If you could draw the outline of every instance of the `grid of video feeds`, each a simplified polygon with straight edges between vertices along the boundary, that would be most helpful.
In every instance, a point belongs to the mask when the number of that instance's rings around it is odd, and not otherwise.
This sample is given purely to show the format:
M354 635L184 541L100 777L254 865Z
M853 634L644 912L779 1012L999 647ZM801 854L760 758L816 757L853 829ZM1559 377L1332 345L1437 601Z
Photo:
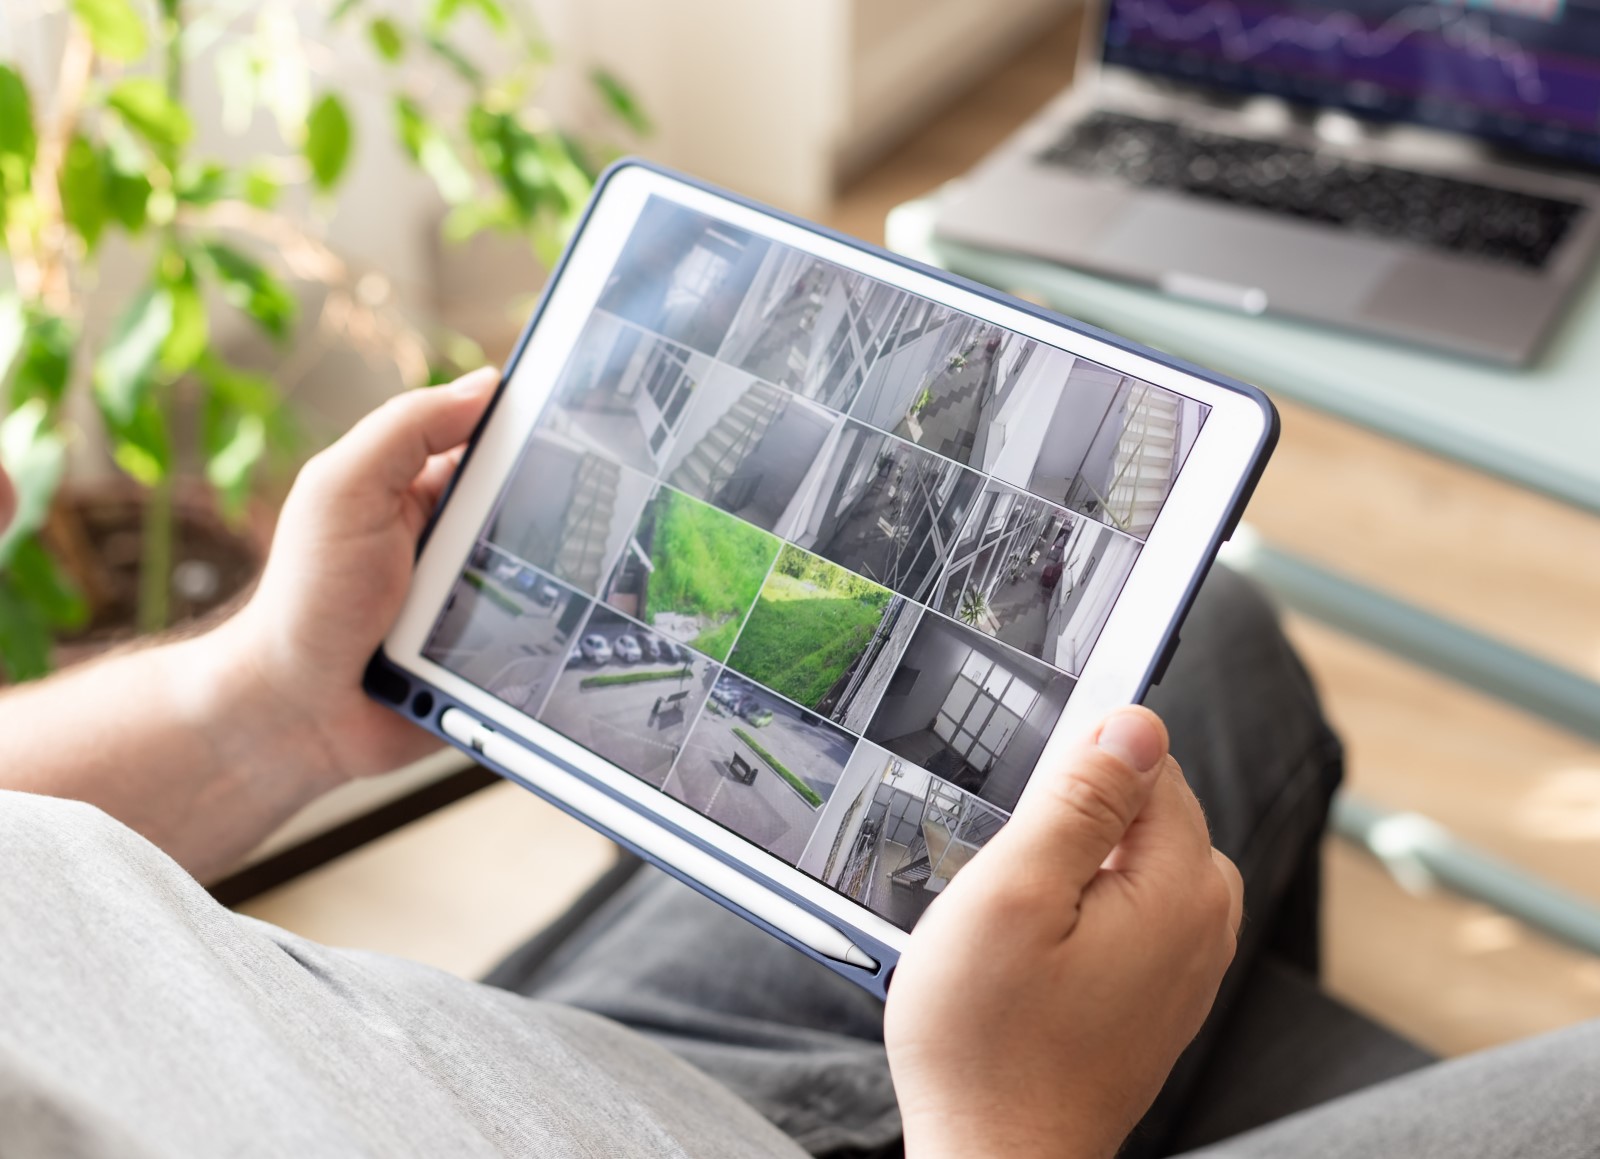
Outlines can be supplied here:
M1010 814L1208 413L1202 404L656 198L647 204L424 650L430 659L906 929Z

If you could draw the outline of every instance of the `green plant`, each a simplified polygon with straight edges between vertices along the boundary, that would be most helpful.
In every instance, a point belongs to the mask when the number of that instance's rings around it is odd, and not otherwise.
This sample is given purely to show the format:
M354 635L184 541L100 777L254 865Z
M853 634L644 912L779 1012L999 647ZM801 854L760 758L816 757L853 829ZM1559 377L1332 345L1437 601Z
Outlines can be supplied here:
M963 590L958 606L957 617L961 622L970 626L976 626L989 612L988 600L978 589L968 587Z
M11 283L0 287L0 453L20 488L20 517L0 541L0 666L15 680L45 671L54 635L82 623L89 609L40 533L64 513L54 500L63 475L69 412L96 414L112 459L144 493L137 627L149 631L167 624L174 529L174 490L179 474L199 474L235 520L270 462L288 463L300 441L284 400L319 358L339 344L395 363L408 386L437 380L482 354L457 335L409 321L384 274L345 260L325 240L334 199L359 147L358 127L340 90L359 69L344 54L314 51L317 37L361 34L389 96L394 134L449 208L443 229L454 240L487 228L517 235L548 263L568 235L610 150L588 148L555 125L534 99L551 66L550 45L513 0L429 0L415 21L340 0L323 20L289 4L168 0L70 0L70 18L47 102L17 62L0 61L0 223ZM200 154L188 75L204 59L214 61L225 128L240 135L265 112L278 128L279 147L238 164ZM138 265L137 289L105 336L95 328L102 260L114 235L126 239L117 260ZM221 306L241 313L279 352L267 365L242 366L216 339L213 313ZM597 69L589 76L603 115L633 134L650 129L637 103L617 78ZM313 334L298 316L295 282L315 283L324 303ZM493 67L460 47L468 20L492 32ZM84 393L93 407L72 405Z
M780 776L809 804L814 808L820 808L824 803L823 798L807 783L759 744L745 729L734 727L732 732L756 753L758 757Z
M753 605L782 542L772 535L697 500L663 488L654 501L650 549L653 565L648 588L645 617L652 624L661 613L697 616L709 624L690 645L719 662L726 659L746 612Z
M463 581L476 590L506 613L518 619L524 615L522 607L495 583L479 573L469 570L462 574Z
M728 666L805 706L816 707L866 650L893 596L891 592L844 569L786 544L739 637Z
M688 665L677 669L644 671L616 674L608 674L588 676L580 680L579 685L581 689L608 687L666 680L687 680L692 674Z

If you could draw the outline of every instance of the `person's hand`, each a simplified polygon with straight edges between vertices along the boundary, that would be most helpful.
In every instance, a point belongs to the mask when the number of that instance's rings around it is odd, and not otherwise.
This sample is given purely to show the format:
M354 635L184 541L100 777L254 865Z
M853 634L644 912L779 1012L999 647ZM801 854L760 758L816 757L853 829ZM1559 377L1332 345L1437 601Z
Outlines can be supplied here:
M366 697L360 685L366 663L396 620L409 586L417 540L458 462L463 445L483 413L498 381L498 372L486 367L447 386L411 391L389 400L303 467L284 506L260 585L247 605L214 633L228 658L250 670L262 702L252 711L294 751L273 754L280 764L296 762L327 783L387 771L439 747L428 734Z
M1202 811L1168 752L1166 731L1153 712L1129 707L1109 715L1093 741L1071 754L1063 767L1040 767L1010 821L951 882L921 919L893 978L886 1012L885 1037L910 1156L1112 1156L1156 1095L1179 1054L1198 1032L1233 954L1241 916L1242 886L1234 865L1212 848Z

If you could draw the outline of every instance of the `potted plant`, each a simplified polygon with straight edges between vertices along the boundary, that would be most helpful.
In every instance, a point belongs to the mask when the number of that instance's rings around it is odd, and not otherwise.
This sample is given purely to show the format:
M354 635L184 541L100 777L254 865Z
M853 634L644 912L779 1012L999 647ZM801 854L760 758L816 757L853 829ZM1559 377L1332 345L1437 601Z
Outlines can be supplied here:
M388 93L393 130L407 157L430 178L448 209L442 228L457 240L486 229L521 236L546 263L559 251L610 152L566 133L534 102L552 57L541 33L500 0L433 0L414 22L343 0L302 30L290 6L213 10L179 0L71 0L69 23L48 93L14 61L0 61L0 232L10 285L0 280L0 453L19 490L19 516L0 540L0 675L19 681L48 670L57 640L83 630L150 631L226 598L249 577L255 562L245 513L271 467L294 459L302 439L284 397L317 351L341 344L394 361L406 386L436 381L481 355L459 336L412 320L397 306L383 273L344 259L327 240L328 214L359 145L340 76L318 75L315 37L359 38ZM186 77L202 58L215 64L226 125L240 133L260 114L275 119L282 147L239 164L200 154ZM95 424L128 490L126 527L108 529L62 485L75 416ZM92 326L102 265L114 236L118 262L136 264L138 288L103 335ZM595 69L589 80L608 124L641 135L649 128L631 94L611 74ZM236 311L268 339L277 356L245 363L216 339L213 324L220 310ZM175 564L175 546L200 536L244 561L221 577ZM463 48L470 20L488 28L493 67ZM323 306L314 324L300 318L297 286L318 292Z

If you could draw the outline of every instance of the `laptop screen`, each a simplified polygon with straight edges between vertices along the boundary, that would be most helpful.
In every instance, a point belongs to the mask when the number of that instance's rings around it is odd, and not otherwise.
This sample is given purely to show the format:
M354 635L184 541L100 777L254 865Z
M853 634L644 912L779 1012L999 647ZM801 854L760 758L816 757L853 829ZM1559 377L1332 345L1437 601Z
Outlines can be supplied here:
M1534 151L1600 164L1600 0L1476 0L1406 4L1369 0L1334 5L1307 0L1109 0L1103 53L1106 63L1237 91L1270 94L1302 103L1345 108L1372 118L1411 121L1509 143Z

